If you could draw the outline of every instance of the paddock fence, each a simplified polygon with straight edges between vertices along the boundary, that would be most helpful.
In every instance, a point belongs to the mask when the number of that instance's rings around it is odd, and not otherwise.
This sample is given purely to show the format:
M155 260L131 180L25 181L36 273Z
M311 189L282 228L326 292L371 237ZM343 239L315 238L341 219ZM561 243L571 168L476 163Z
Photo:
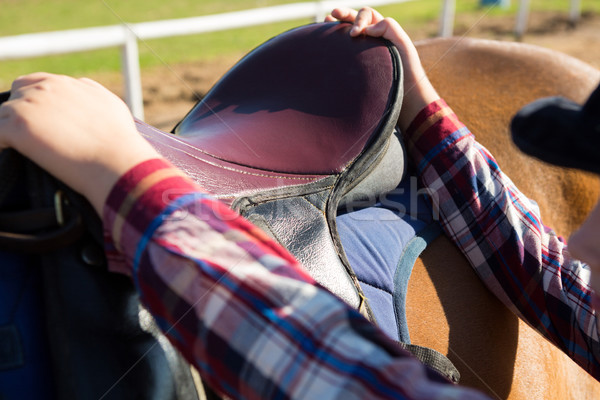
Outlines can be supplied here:
M129 23L125 21L117 25L0 37L0 61L79 52L114 47L121 47L121 63L124 85L125 101L136 118L143 120L144 114L138 42L144 40L207 33L311 17L314 21L322 21L328 12L334 8L342 6L358 8L366 5L374 7L384 5L407 2L416 0L362 0L322 1L304 2L210 15L139 23ZM452 36L453 30L456 0L442 0L439 29L439 36ZM525 33L530 0L520 0L515 31L518 36ZM571 19L574 23L579 18L580 8L580 0L571 0Z

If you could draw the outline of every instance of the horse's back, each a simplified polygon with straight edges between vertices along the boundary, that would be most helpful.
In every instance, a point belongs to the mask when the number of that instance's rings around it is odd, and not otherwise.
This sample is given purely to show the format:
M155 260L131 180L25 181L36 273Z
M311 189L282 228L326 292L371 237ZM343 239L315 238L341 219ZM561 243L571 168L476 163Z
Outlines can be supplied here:
M540 97L561 95L582 103L600 79L600 71L566 55L528 45L469 39L433 39L418 43L417 47L428 75L441 95L476 136L495 156L501 167L520 189L539 203L544 222L567 236L581 221L598 197L596 178L581 173L548 166L521 154L511 142L508 127L512 116L522 106ZM551 344L504 307L482 284L458 249L444 237L439 237L427 248L415 265L409 286L407 302L407 317L413 343L432 347L448 355L462 373L461 383L481 389L495 398L536 399L594 398L600 395L600 384Z
M544 164L519 152L510 139L509 126L512 116L523 106L541 97L560 95L582 103L600 81L600 71L581 61L562 53L527 44L463 38L433 39L420 42L417 46L429 78L460 119L476 136L478 141L488 148L508 175L525 194L538 202L546 225L551 226L560 234L569 235L581 222L598 198L598 190L595 178L577 171L569 171Z

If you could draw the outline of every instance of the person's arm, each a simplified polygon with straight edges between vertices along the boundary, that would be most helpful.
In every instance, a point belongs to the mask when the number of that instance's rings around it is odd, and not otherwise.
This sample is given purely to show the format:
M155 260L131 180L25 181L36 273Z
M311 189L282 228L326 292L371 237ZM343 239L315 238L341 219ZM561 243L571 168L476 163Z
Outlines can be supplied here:
M0 106L0 148L11 147L32 160L41 167L87 198L100 215L108 192L120 176L133 166L145 160L158 157L158 153L138 134L131 114L119 98L95 81L86 78L76 79L66 76L40 72L18 78L13 83L9 100ZM116 147L124 151L115 152Z
M327 20L341 20L355 23L351 35L365 34L388 39L398 47L403 58L407 86L403 106L398 124L406 141L408 154L423 184L429 191L434 208L439 210L440 222L446 234L461 250L487 287L514 312L554 343L596 378L600 380L600 361L599 324L593 304L596 298L590 287L590 272L589 267L571 258L564 242L542 224L537 207L521 193L500 169L491 154L476 142L473 136L435 91L422 68L416 49L404 31L394 19L384 18L371 8L363 8L358 12L346 8L334 10ZM588 238L578 251L591 253L598 244L596 235ZM597 231L589 228L584 233ZM600 221L599 213L593 215Z
M377 399L381 398L456 399L484 398L480 393L451 384L402 350L383 333L342 301L317 285L288 253L264 233L221 203L211 198L156 153L136 131L126 107L119 99L94 82L46 74L38 74L18 79L14 84L10 101L0 106L0 147L13 147L86 196L104 216L108 256L112 270L131 276L143 302L167 336L215 389L234 398Z
M288 253L257 228L219 202L205 195L162 160L151 160L130 170L117 184L108 198L105 210L107 236L118 240L117 247L126 258L118 269L132 276L144 304L156 318L161 328L213 388L234 398L262 399L275 397L312 399L467 398L481 396L469 390L448 384L402 351L380 331L339 299L317 285ZM165 204L163 196L165 187L178 195ZM134 200L131 193L140 193Z
M597 315L592 304L594 294L590 286L590 269L571 257L563 240L543 225L538 209L512 182L501 170L492 155L478 143L443 100L438 100L422 110L405 133L408 153L424 186L428 189L434 208L439 210L440 222L445 232L465 255L487 287L509 308L556 345L596 378L600 380L600 347Z

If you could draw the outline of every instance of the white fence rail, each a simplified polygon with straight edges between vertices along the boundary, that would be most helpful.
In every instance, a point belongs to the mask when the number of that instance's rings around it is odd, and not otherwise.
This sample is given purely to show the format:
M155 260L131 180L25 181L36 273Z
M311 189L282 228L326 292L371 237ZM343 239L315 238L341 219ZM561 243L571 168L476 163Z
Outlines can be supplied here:
M28 34L5 37L0 37L0 61L92 50L110 47L121 47L121 54L125 88L125 99L135 117L144 119L142 90L139 63L138 40L145 40L218 31L296 19L307 18L322 20L329 11L338 6L359 7L365 5L365 1L345 0L347 1L322 1L298 3L219 14L187 18L128 24L51 32ZM405 2L413 0L374 0L366 2L371 6Z
M0 37L0 61L85 51L111 47L121 47L122 68L125 87L125 99L135 117L144 119L142 89L139 62L138 40L144 40L212 32L305 18L312 18L316 21L323 20L326 14L335 7L344 6L350 7L375 6L412 1L408 0L361 0L329 1L321 0L246 10L221 14L131 24L124 22L118 25ZM451 36L453 31L456 0L442 0L439 32L440 36ZM519 8L515 30L518 37L525 33L529 8L529 0L519 0ZM578 20L580 13L580 0L570 0L570 17L573 24Z

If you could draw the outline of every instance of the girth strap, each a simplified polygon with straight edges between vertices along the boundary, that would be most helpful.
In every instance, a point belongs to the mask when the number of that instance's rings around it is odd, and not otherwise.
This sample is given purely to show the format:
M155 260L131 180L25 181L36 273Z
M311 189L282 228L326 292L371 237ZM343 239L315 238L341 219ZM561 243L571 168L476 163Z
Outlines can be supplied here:
M29 202L29 198L15 199L15 191L20 182L30 177L33 171L37 171L37 166L27 163L23 157L14 150L6 149L0 152L0 203L4 207L0 215L0 248L7 249L11 251L30 253L40 253L67 246L81 238L84 232L84 224L80 211L70 204L57 182L54 193L53 206L38 207L23 209L22 202ZM28 187L34 187L32 182L27 182Z
M57 221L55 208L48 207L7 213L0 213L0 247L11 249L18 252L33 252L37 253L49 251L56 248L62 248L76 241L82 236L84 228L81 216L77 211L70 208L63 208L66 218L62 224Z
M399 342L400 347L410 352L411 353L424 364L431 368L456 384L460 381L460 373L451 361L441 353L433 349L412 344L408 344Z

